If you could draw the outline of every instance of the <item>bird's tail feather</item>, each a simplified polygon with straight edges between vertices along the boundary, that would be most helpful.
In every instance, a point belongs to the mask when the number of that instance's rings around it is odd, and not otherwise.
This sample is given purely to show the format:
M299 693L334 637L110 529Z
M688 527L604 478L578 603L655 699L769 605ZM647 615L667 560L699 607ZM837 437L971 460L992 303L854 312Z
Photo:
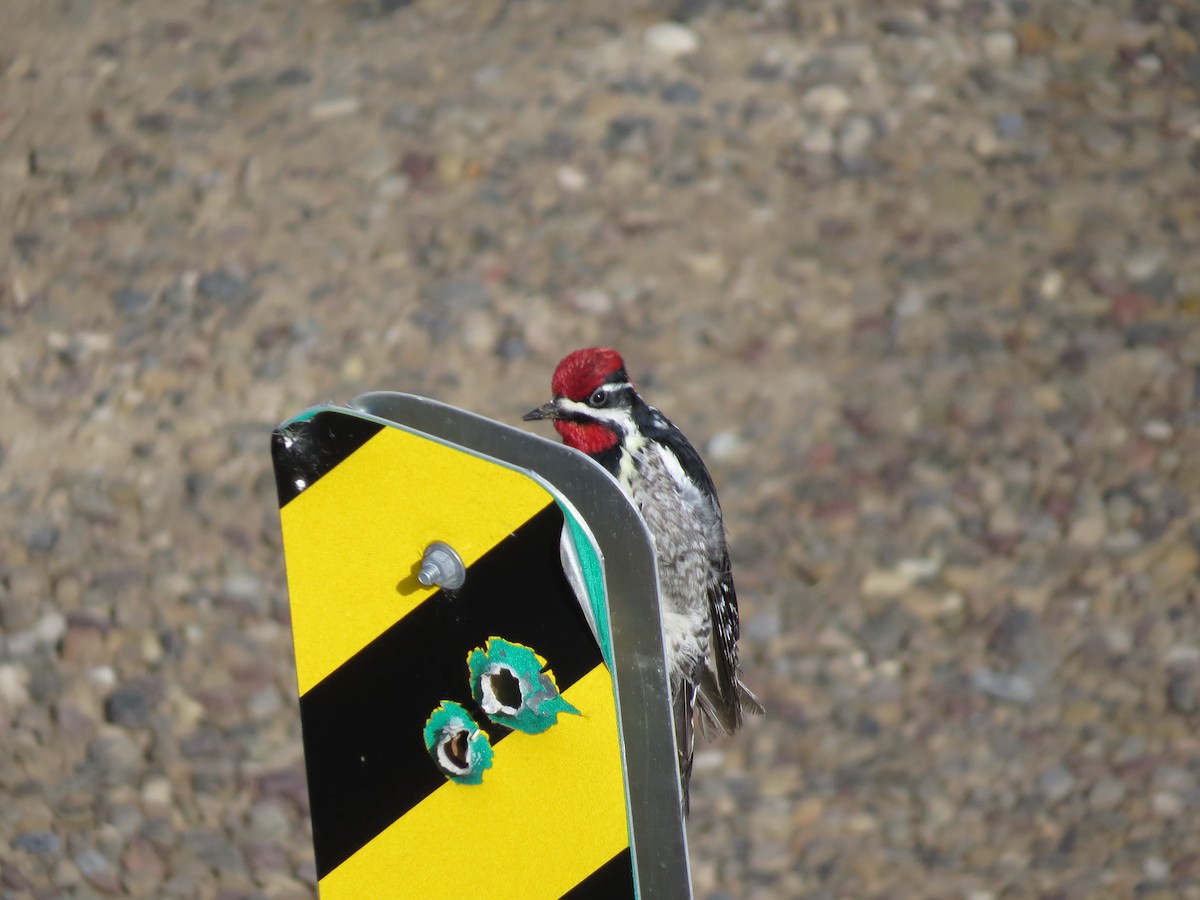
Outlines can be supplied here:
M672 698L683 811L685 817L690 811L690 783L694 754L695 737L694 730L694 713L697 695L697 684L687 680L672 678Z
M755 695L738 678L734 677L735 697L727 697L721 692L717 678L711 670L706 667L700 671L696 704L699 712L701 734L705 740L720 734L731 735L741 728L745 714L762 715L765 708Z

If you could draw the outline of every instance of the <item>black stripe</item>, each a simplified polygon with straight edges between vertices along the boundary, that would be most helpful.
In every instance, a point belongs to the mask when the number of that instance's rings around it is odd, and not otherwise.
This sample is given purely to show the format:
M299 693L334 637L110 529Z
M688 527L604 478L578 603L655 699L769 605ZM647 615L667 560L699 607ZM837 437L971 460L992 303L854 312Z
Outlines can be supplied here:
M293 421L272 433L272 450L279 502L281 508L348 457L383 428L381 424L339 411L318 412L312 419Z
M620 900L635 897L630 850L627 847L573 888L562 896L562 900Z
M466 656L493 635L529 646L546 659L563 691L602 662L602 657L562 571L558 549L563 517L553 502L468 568L465 586L453 596L436 593L306 693L300 701L318 877L324 876L446 781L426 752L422 732L426 719L442 700L454 700L466 706L495 743L509 731L490 722L471 700Z

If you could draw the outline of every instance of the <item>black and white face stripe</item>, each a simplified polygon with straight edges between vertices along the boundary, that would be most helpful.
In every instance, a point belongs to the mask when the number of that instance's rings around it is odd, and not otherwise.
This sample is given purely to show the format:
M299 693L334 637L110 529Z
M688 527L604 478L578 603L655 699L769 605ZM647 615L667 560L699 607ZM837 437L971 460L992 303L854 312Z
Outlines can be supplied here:
M595 389L586 401L589 406L596 409L615 407L623 405L628 406L632 402L633 388L630 383L623 381L604 384Z
M630 434L634 427L632 412L633 400L635 396L633 386L627 382L616 382L600 385L585 400L573 400L562 395L554 400L562 418L582 422L598 422L621 434Z

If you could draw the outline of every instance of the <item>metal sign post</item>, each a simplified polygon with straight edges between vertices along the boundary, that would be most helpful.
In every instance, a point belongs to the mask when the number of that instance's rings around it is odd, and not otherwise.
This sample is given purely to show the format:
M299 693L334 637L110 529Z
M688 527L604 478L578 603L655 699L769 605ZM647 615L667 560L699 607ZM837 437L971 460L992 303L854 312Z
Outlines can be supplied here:
M473 889L492 897L691 897L671 713L657 605L654 555L644 524L610 475L588 458L548 440L422 397L374 392L355 399L353 408L319 407L285 423L273 435L319 885L322 898L426 897ZM559 543L565 527L579 588L587 594L596 637L564 572Z

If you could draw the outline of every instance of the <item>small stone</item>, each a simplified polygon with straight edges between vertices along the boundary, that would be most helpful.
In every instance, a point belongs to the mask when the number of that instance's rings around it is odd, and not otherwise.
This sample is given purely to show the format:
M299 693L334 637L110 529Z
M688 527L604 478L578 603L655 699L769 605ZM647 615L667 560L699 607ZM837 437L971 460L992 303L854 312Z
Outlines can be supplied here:
M1091 154L1105 160L1112 160L1119 156L1125 149L1125 138L1118 130L1100 125L1094 125L1090 127L1084 127L1080 132L1080 137L1083 148Z
M278 691L271 685L253 693L246 701L245 708L250 718L256 721L260 721L271 718L283 708L283 703Z
M1104 514L1100 513L1079 518L1073 522L1070 528L1068 539L1070 543L1080 547L1088 548L1097 546L1106 534L1107 527Z
M170 131L173 123L172 115L165 112L157 111L137 116L134 122L136 128L151 134L165 134Z
M1054 46L1056 39L1055 34L1042 26L1032 21L1026 21L1018 24L1015 30L1015 35L1020 52L1025 55L1041 55L1046 53Z
M120 892L120 885L107 859L95 849L85 849L74 855L74 861L80 872L90 885L100 892L114 894Z
M254 297L254 291L246 280L226 270L219 270L200 276L196 284L197 295L205 299L231 306L242 306L248 304Z
M699 88L687 82L675 82L663 89L661 96L663 102L673 105L693 105L702 101L703 95Z
M992 31L984 35L982 45L985 58L994 65L1003 66L1011 64L1016 58L1018 47L1017 38L1011 33L1007 31Z
M29 532L25 540L26 548L34 555L45 555L51 553L58 544L60 537L60 531L57 526L49 523L42 523L34 526Z
M350 18L363 21L374 21L383 19L411 5L414 0L352 0L352 2L340 4Z
M743 457L746 453L748 448L746 443L736 431L722 431L715 435L709 442L707 448L707 457L717 462L729 462Z
M1088 796L1088 803L1093 810L1102 811L1110 810L1118 805L1125 796L1126 788L1122 781L1111 776L1103 776L1094 786Z
M286 873L273 871L255 879L261 881L263 891L262 895L269 900L286 900L286 898L308 898L314 893L311 887L306 886L304 882Z
M1048 646L1036 614L1025 608L1015 607L1007 610L1002 616L999 622L988 637L988 648L1002 654L1017 664L1039 666L1045 663L1048 653Z
M982 212L984 204L984 198L979 186L973 178L966 177L949 171L945 171L932 177L929 187L929 193L935 208L940 212L965 219L974 219Z
M563 165L557 170L556 179L559 187L566 191L574 193L583 190L587 185L588 181L586 175L578 169L571 166Z
M912 579L905 574L892 570L872 570L866 574L860 585L860 592L866 596L894 596L902 593L912 585Z
M160 854L148 839L135 839L127 846L122 854L122 867L126 875L126 880L134 879L140 887L153 888L165 873L165 865Z
M141 790L141 799L146 805L168 808L172 802L173 793L170 780L161 776L154 776L146 779Z
M1047 768L1039 775L1037 784L1038 790L1048 802L1055 803L1067 797L1074 788L1074 776L1062 763L1055 763Z
M904 592L918 582L925 581L937 575L940 569L940 563L934 559L913 557L901 560L892 570L873 570L867 573L860 586L861 591L867 596L894 596Z
M926 300L924 294L916 288L908 287L897 300L895 306L895 312L898 317L907 319L918 317L926 311Z
M900 37L915 37L921 35L923 31L923 23L919 17L911 15L895 15L886 17L880 21L879 27L882 32Z
M612 119L608 124L604 145L608 149L636 153L645 153L656 130L654 119L645 116L623 115Z
M1148 574L1153 588L1160 593L1168 593L1194 581L1195 575L1200 566L1200 556L1189 540L1182 540L1175 543L1155 561Z
M24 666L14 663L0 664L0 703L11 709L22 706L29 702L30 697L28 689L30 678L29 672Z
M1174 792L1166 791L1156 791L1151 798L1151 808L1156 815L1165 818L1179 818L1185 811L1186 805L1184 799Z
M38 641L45 645L52 645L57 644L64 634L66 626L66 618L60 613L54 609L43 614L39 619L35 627L35 633Z
M1020 112L1006 112L995 115L994 128L997 135L1001 138L1011 140L1021 136L1025 128L1025 116Z
M851 106L851 100L848 94L838 86L830 84L815 86L804 93L802 100L802 105L805 110L829 120L837 119L845 113Z
M140 768L143 760L143 753L136 743L128 735L109 728L105 733L95 739L88 747L88 762L101 772L107 784L124 784L134 777Z
M699 46L699 40L695 32L683 25L675 22L661 22L648 28L644 35L645 44L650 50L670 59L674 59L695 52Z
M249 842L244 845L247 865L253 871L257 873L265 869L274 870L286 869L288 860L287 855L283 848L277 845Z
M225 599L240 603L251 605L263 595L262 579L258 576L247 572L234 574L227 577L222 584L222 595ZM347 375L352 378L357 374L352 370Z
M1170 876L1172 869L1170 862L1158 856L1151 856L1146 859L1143 864L1143 876L1148 881L1157 883L1166 881Z
M105 655L105 640L103 630L89 624L73 624L69 621L59 649L63 662L74 667L85 667L99 662Z
M1062 294L1062 290L1066 283L1066 280L1062 272L1056 269L1050 269L1043 274L1038 285L1038 292L1047 300L1053 300L1058 298Z
M20 232L13 235L12 242L13 247L24 262L30 262L33 258L35 253L42 244L42 239L39 234L31 232Z
M904 648L917 624L917 619L898 603L890 602L881 610L868 617L859 633L859 639L875 661L893 658Z
M1166 688L1166 694L1167 706L1171 711L1181 715L1191 715L1200 710L1200 673L1190 670L1183 670L1170 675Z
M244 860L240 849L219 832L202 827L192 829L184 833L180 848L188 854L208 864L221 873L231 873L244 871Z
M513 328L509 328L499 337L494 349L494 353L499 359L507 360L524 359L530 355L529 347L523 333Z
M281 843L287 838L291 825L291 819L279 804L267 801L256 804L250 811L248 817L248 834L253 841L264 843Z
M399 131L410 131L420 124L422 113L420 106L407 102L400 102L390 106L383 116L383 125L387 128Z
M1033 683L1023 675L1002 673L986 668L973 671L970 677L972 686L981 693L1003 701L1021 704L1027 704L1034 700L1036 693Z
M277 85L287 87L296 86L310 83L313 79L312 71L304 66L296 65L284 69L277 74L274 80Z
M970 138L970 145L974 153L982 159L991 159L998 156L1005 149L992 130L979 130Z
M111 694L105 704L105 717L108 722L124 728L138 728L147 725L161 698L162 686L158 680L148 677L143 677L119 688Z
M114 308L123 316L139 316L154 305L154 298L149 294L135 288L126 287L114 290L112 298Z
M504 75L504 71L502 67L494 64L488 64L476 70L473 80L475 85L481 87L486 87L499 84L503 81Z
M839 155L844 164L850 161L861 159L875 138L874 128L870 120L862 116L851 116L846 119L838 130L837 147Z
M226 580L223 595L228 599L243 603L255 609L265 609L265 597L260 591L246 592L244 586L235 583L231 592L230 587L230 581ZM366 364L362 357L357 355L351 355L344 360L341 367L341 375L346 381L355 382L361 380L366 372ZM240 581L252 577L256 583L260 583L258 579L251 575L244 574L234 577Z
M63 691L63 677L58 668L43 658L34 661L27 687L28 692L33 702L44 708L49 706L57 700Z
M485 285L476 280L463 278L444 282L431 289L430 298L434 304L459 313L470 311L487 309L492 301L490 293Z
M752 80L766 82L772 82L778 80L783 74L783 66L779 64L770 62L765 60L759 60L750 66L745 73L746 77Z
M0 595L0 626L11 636L31 628L37 620L39 602L36 597L18 596L9 593Z
M356 97L344 97L316 103L310 109L310 117L316 121L323 121L355 114L360 111L362 104L360 99Z
M470 163L466 157L453 152L442 152L436 157L435 170L437 177L443 185L453 185L459 183L467 174Z
M748 621L742 621L742 635L751 642L765 644L780 635L783 631L782 618L778 612L770 612L764 611L757 614Z
M407 194L410 187L410 181L404 176L387 176L380 180L377 189L377 194L380 199L387 200L395 200ZM407 258L401 255L395 255L387 261L400 267L407 264Z
M13 846L19 849L45 859L55 859L60 855L62 850L61 841L56 834L50 831L38 829L24 832L17 835L13 842Z
M1123 261L1123 268L1127 277L1134 282L1142 282L1151 279L1163 266L1167 259L1167 253L1160 249L1155 248L1132 253Z
M1146 422L1142 429L1143 436L1149 440L1158 443L1165 443L1170 441L1174 436L1174 429L1170 423L1161 419L1155 419Z
M277 89L278 84L261 76L248 76L236 79L229 86L229 96L244 103L259 100L264 97L269 97Z
M299 862L295 868L295 876L305 884L315 888L318 882L317 873L314 859L310 857Z
M7 584L7 591L0 592L0 624L9 632L20 631L31 627L36 620L37 611L48 597L49 591L46 576L43 571L33 568L20 568L8 575Z
M268 772L258 777L258 787L262 796L283 798L295 804L302 809L307 809L307 782L303 769L297 765L296 767Z

